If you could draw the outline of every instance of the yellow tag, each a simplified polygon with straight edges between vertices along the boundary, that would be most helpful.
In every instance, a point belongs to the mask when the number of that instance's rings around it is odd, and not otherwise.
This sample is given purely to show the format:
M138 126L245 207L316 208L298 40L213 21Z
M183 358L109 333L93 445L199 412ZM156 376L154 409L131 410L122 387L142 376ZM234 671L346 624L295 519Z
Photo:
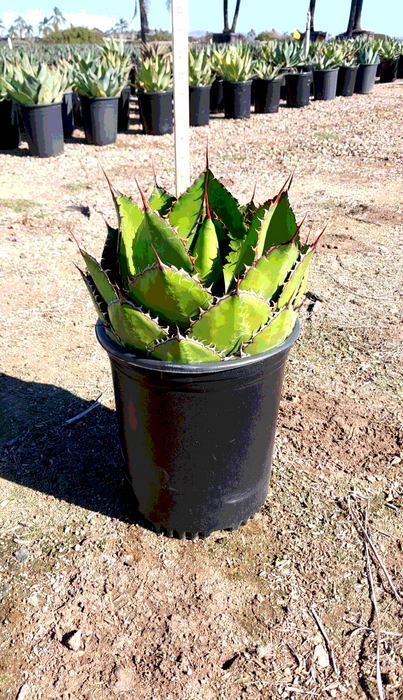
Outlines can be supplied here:
M296 28L293 33L293 35L294 39L298 40L302 37L301 36L298 30Z

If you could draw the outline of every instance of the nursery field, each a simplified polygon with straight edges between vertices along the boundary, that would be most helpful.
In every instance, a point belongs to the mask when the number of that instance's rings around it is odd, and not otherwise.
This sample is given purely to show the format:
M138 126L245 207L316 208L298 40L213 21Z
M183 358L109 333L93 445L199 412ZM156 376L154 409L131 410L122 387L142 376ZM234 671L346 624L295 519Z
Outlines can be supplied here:
M103 167L116 187L140 202L134 175L146 191L153 187L152 160L161 185L174 189L173 136L143 136L134 98L130 131L119 135L116 144L102 148L87 145L78 129L57 159L33 159L24 146L11 154L0 153L0 417L0 699L54 700L231 700L323 698L374 699L401 700L403 684L403 323L402 259L403 255L403 81L376 86L371 94L311 103L309 107L235 121L213 116L209 126L191 130L191 170L194 177L203 169L208 138L211 169L244 204L255 187L258 202L274 195L294 170L290 199L304 232L315 236L327 225L312 265L307 300L301 313L301 334L289 357L281 404L270 491L262 511L237 532L222 531L197 542L169 539L136 525L121 463L109 363L94 337L95 311L74 263L82 262L70 232L88 249L99 256L105 235L104 217L116 221ZM98 400L100 404L80 419L76 417ZM65 635L80 630L69 642Z

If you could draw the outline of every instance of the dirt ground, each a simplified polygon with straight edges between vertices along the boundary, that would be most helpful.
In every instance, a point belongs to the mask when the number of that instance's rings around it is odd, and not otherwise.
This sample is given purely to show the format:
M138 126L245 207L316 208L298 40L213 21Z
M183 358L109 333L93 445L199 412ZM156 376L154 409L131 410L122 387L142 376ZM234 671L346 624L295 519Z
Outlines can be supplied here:
M191 167L194 177L203 169L207 138L212 169L242 202L247 201L256 182L259 202L275 193L294 169L295 175L290 196L299 221L306 215L305 231L327 229L312 267L300 338L290 354L281 405L270 490L262 511L236 532L218 532L201 542L180 541L157 535L136 523L122 471L108 359L94 338L94 308L72 262L80 262L70 231L89 249L99 255L106 230L102 215L114 221L113 208L101 165L118 188L137 199L134 174L146 190L152 187L152 158L162 185L173 189L173 136L145 137L140 130L133 100L132 126L112 147L87 147L79 130L59 158L41 160L28 157L26 148L0 156L0 416L0 698L78 700L231 700L323 698L377 699L377 651L384 700L401 700L403 690L403 443L402 420L403 368L402 354L403 156L403 82L376 86L372 94L313 104L302 110L279 109L278 114L253 116L249 121L228 122L219 114L208 127L191 130ZM99 398L100 405L79 421L67 422ZM369 545L363 536L367 516Z

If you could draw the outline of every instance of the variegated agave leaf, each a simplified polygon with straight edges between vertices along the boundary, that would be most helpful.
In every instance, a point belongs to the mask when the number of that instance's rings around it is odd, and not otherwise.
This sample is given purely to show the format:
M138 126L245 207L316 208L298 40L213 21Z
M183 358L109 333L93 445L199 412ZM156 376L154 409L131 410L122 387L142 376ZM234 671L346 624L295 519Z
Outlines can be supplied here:
M249 341L253 334L266 324L273 311L269 304L252 293L239 291L237 293L224 297L216 304L203 313L200 317L191 327L189 337L198 340L204 344L213 346L223 356L228 356L237 352L243 344Z
M307 271L315 250L312 247L309 252L302 256L291 272L290 276L285 284L277 301L277 308L281 309L283 307L289 304L289 302L293 301L295 297L298 293L305 274Z
M292 307L285 307L272 317L269 321L252 339L250 343L243 348L243 353L250 355L254 355L265 352L283 343L293 330L298 314Z
M196 341L181 337L165 341L155 346L150 356L151 358L169 362L182 363L216 362L221 360L221 356L213 350Z
M189 328L191 319L198 318L201 309L207 309L212 301L212 295L194 279L184 271L163 265L160 260L158 265L149 268L137 274L130 284L129 289L129 297L135 304L143 306L171 325L177 325L182 328Z
M149 350L157 341L167 338L167 332L162 328L149 315L145 314L129 302L123 301L118 299L111 302L108 306L108 314L111 325L114 331L124 344L131 348L138 350L145 351Z

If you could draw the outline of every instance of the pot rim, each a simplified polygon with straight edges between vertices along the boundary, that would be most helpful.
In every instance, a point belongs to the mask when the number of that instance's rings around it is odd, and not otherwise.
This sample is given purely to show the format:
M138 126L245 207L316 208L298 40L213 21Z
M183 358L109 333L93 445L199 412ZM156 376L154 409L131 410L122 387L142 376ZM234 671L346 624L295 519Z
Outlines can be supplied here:
M61 105L63 100L61 100L61 101L43 104L24 104L16 103L18 108L43 108L56 106Z
M134 355L114 342L106 333L102 322L99 318L95 326L95 333L97 340L110 357L125 364L141 369L155 371L159 373L172 374L187 374L198 375L219 373L259 363L268 358L284 352L288 351L298 338L300 330L300 326L299 319L297 318L293 331L283 343L265 352L252 356L248 356L233 360L224 360L216 362L203 362L182 364L144 358L138 358Z
M115 100L119 100L120 94L113 96L107 96L103 97L101 96L97 97L85 95L81 95L80 93L77 93L80 99L84 99L90 101L100 101Z
M137 90L137 95L140 96L145 95L149 96L154 95L162 95L169 94L173 95L173 91L171 88L170 90L153 92L149 91L151 92Z

